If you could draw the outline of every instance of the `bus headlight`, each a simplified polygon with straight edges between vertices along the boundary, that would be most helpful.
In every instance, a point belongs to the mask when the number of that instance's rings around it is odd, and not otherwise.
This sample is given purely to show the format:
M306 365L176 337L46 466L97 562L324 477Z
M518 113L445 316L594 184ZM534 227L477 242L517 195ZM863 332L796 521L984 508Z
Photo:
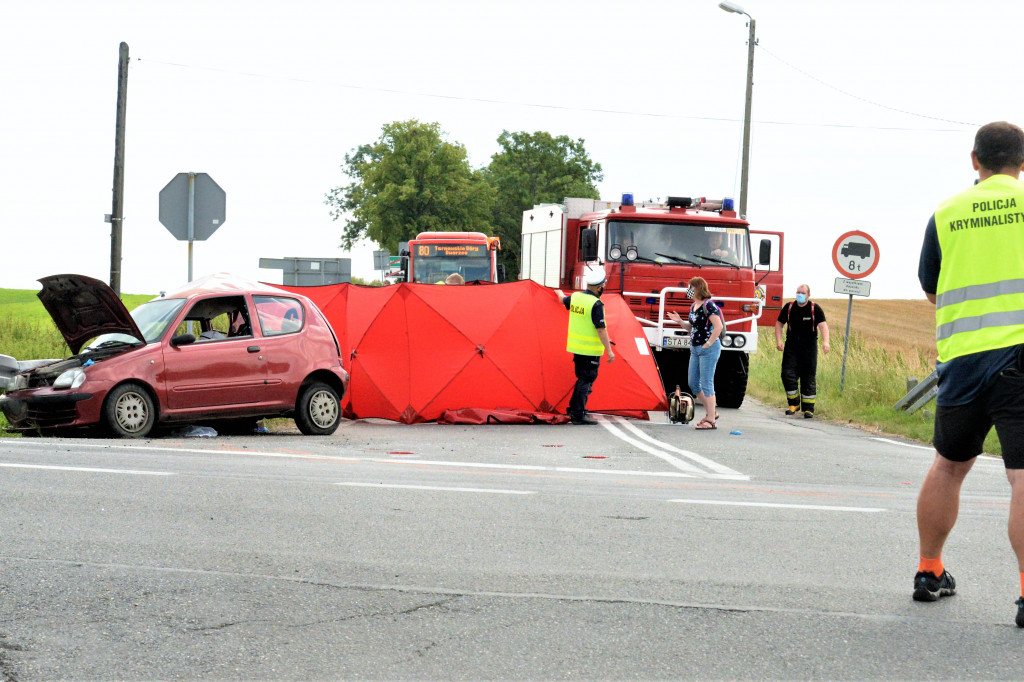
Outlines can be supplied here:
M722 346L725 347L731 347L733 344L733 340L731 336L727 335L723 335L721 338Z
M733 338L733 347L738 348L742 348L745 344L746 340L744 336L738 335Z

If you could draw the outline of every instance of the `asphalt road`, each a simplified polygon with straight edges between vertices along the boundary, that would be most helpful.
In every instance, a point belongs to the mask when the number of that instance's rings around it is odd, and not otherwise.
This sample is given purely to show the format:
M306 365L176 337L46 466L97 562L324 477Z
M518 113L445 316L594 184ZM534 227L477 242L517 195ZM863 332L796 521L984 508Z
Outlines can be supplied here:
M0 680L349 679L1020 679L1024 633L1013 625L1019 577L1005 533L1009 491L999 460L980 460L967 482L960 520L944 556L960 592L933 605L909 599L917 558L915 495L933 455L929 449L814 420L792 419L750 402L740 410L723 410L718 431L697 433L692 427L603 417L599 426L409 426L371 420L346 423L329 439L286 434L144 441L0 439Z

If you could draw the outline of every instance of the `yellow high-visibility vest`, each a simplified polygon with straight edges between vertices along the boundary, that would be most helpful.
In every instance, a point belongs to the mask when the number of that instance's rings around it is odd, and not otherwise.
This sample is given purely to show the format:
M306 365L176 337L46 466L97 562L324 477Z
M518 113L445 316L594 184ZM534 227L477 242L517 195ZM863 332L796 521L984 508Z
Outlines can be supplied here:
M936 334L938 359L943 362L969 354L1008 347L1024 343L1024 184L1009 175L997 174L943 202L936 211L935 220L941 253L941 264L936 293Z
M604 355L604 346L592 321L591 315L594 305L599 299L590 293L582 292L575 292L570 296L569 319L566 351L581 355L600 356Z

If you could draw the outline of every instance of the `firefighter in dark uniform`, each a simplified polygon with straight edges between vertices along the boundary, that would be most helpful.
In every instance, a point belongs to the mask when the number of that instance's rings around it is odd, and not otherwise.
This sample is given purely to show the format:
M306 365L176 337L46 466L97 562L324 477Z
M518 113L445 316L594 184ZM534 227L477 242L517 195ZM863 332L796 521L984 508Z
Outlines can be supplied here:
M609 363L615 359L605 322L603 304L600 300L606 278L604 267L599 266L585 275L586 290L574 292L571 296L564 296L557 292L561 301L569 311L569 318L567 334L567 351L573 353L576 381L567 411L572 423L581 425L598 423L586 416L586 403L598 373L601 358L607 351Z
M802 409L805 418L813 418L816 396L817 341L819 331L822 337L822 350L826 355L830 350L829 331L824 312L820 307L810 301L810 289L808 285L802 284L797 287L796 300L781 308L775 327L777 349L783 352L781 376L788 403L786 415L794 415ZM785 343L783 343L782 330L788 324Z

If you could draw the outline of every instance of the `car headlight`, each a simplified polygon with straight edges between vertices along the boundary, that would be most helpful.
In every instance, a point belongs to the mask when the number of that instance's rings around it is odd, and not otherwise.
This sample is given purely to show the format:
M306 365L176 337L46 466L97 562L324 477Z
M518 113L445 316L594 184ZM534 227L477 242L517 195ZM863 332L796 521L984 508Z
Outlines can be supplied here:
M8 380L7 391L11 392L24 389L28 387L28 377L24 374L18 374Z
M85 371L81 368L74 368L64 372L54 381L53 388L58 389L72 389L77 388L84 383L86 376Z
M733 342L733 337L726 335L722 335L721 340L722 346L727 347L732 346Z
M733 338L733 347L740 348L744 346L746 340L744 336L738 335Z

